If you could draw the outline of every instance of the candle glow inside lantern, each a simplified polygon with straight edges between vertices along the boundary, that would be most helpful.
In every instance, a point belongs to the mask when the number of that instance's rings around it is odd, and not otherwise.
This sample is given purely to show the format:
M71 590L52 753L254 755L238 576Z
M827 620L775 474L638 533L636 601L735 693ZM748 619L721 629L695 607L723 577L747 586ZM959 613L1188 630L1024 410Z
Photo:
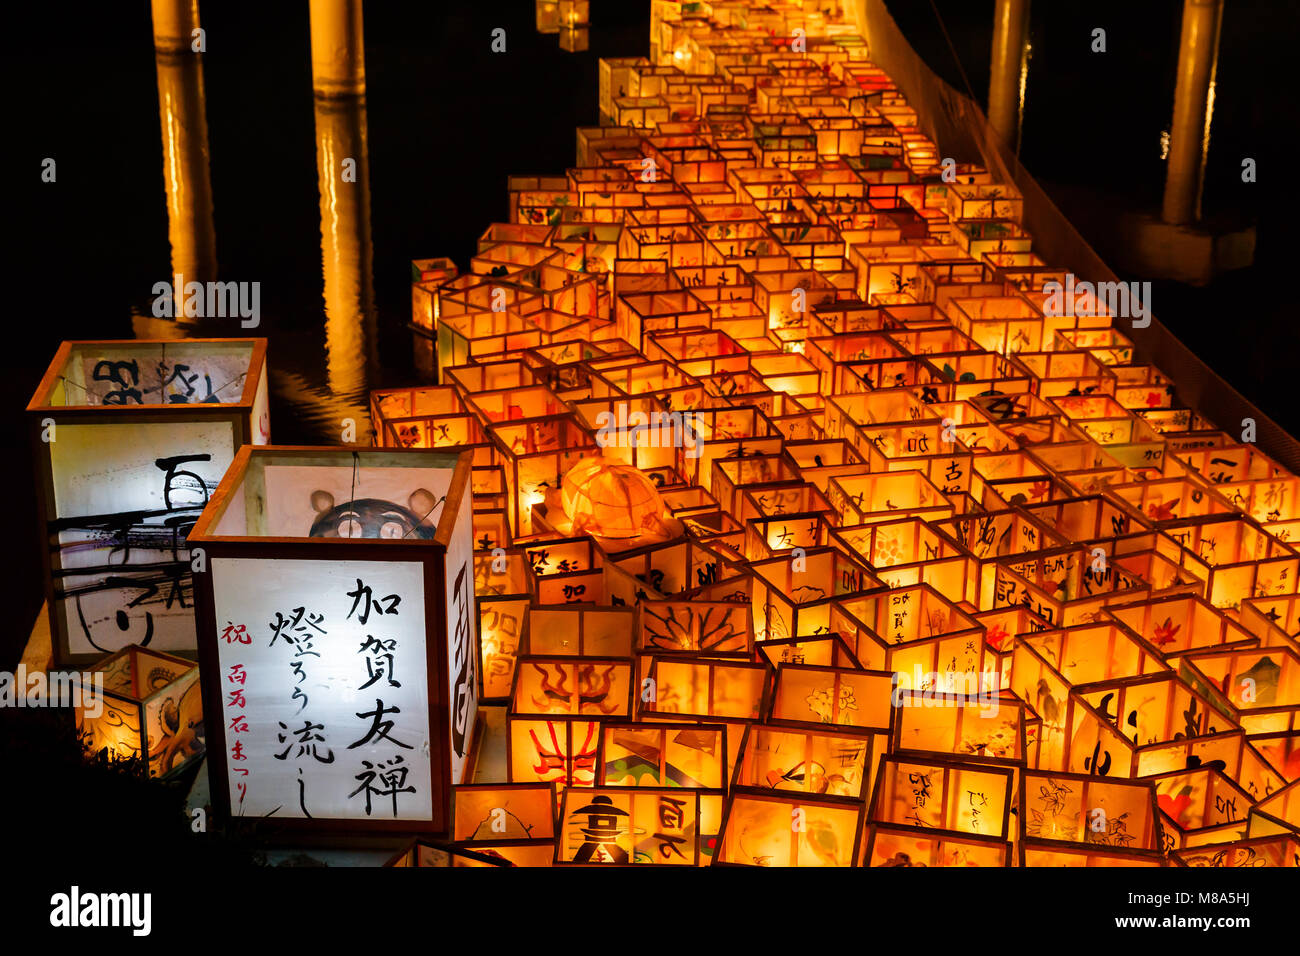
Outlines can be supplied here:
M109 761L138 760L151 777L164 777L181 769L205 753L205 723L198 668L193 662L132 644L104 658L89 672L97 678L102 674L103 690L97 702L83 702L76 710L76 726L85 748L92 755L104 755Z

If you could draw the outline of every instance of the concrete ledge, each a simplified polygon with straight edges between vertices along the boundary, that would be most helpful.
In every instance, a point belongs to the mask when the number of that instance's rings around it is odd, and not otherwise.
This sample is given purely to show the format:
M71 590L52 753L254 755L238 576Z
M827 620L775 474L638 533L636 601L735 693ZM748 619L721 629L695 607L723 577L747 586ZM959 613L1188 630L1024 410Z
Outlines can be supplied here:
M1176 226L1168 224L1149 214L1124 212L1119 215L1117 226L1108 239L1115 264L1125 271L1156 279L1168 279L1198 286L1207 284L1220 273L1248 267L1253 263L1256 241L1255 226L1217 228L1201 224Z

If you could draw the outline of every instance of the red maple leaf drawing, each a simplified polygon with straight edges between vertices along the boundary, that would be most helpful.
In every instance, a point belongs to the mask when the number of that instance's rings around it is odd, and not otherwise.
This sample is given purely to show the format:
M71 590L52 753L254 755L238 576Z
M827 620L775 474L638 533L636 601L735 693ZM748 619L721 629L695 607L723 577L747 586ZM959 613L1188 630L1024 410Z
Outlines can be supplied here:
M1181 629L1181 625L1173 625L1170 616L1161 624L1155 628L1153 639L1154 643L1158 646L1163 646L1167 644L1172 643L1177 632Z
M1148 512L1153 519L1158 521L1165 520L1171 520L1175 518L1173 501L1157 503L1148 506Z
M1009 636L1009 632L1003 628L1000 624L995 624L986 632L986 644L999 651L1004 640Z

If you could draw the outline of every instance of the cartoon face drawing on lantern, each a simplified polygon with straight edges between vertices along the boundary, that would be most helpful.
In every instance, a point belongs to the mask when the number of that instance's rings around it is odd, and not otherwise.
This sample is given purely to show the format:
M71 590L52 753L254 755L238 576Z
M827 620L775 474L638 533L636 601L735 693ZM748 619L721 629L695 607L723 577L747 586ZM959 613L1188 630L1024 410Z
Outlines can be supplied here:
M320 489L311 494L311 505L317 515L308 536L322 538L374 538L397 539L412 536L425 539L433 539L437 528L424 523L443 500L421 487L410 494L407 507L380 499L369 498L355 499L336 506L332 493Z
M573 725L572 752L566 754L566 745L561 742L565 731L564 725L547 720L545 742L533 728L528 731L539 761L531 768L539 780L544 782L555 781L561 789L571 786L589 787L595 784L595 770L598 748L598 724L592 721Z

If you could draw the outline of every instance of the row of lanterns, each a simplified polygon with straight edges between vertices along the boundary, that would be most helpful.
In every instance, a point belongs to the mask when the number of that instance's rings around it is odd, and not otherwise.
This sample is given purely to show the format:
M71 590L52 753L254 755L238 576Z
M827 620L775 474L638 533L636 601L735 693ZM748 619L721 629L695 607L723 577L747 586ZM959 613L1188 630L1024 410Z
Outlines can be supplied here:
M1300 674L1296 479L1263 451L1187 406L1164 371L1137 358L1121 314L1050 307L1051 289L1074 278L1034 253L1017 191L978 167L945 165L903 98L834 3L653 3L651 57L601 60L600 127L579 129L577 165L563 175L512 178L509 221L488 226L466 271L444 258L414 262L412 327L439 384L372 392L372 448L289 449L269 445L264 340L67 344L29 409L58 430L41 459L52 559L49 592L58 666L99 665L131 714L110 728L82 718L96 749L123 737L161 775L206 750L215 811L226 820L278 810L280 826L310 835L321 824L412 836L392 865L1136 866L1295 865L1300 853ZM205 375L232 393L198 397Z

